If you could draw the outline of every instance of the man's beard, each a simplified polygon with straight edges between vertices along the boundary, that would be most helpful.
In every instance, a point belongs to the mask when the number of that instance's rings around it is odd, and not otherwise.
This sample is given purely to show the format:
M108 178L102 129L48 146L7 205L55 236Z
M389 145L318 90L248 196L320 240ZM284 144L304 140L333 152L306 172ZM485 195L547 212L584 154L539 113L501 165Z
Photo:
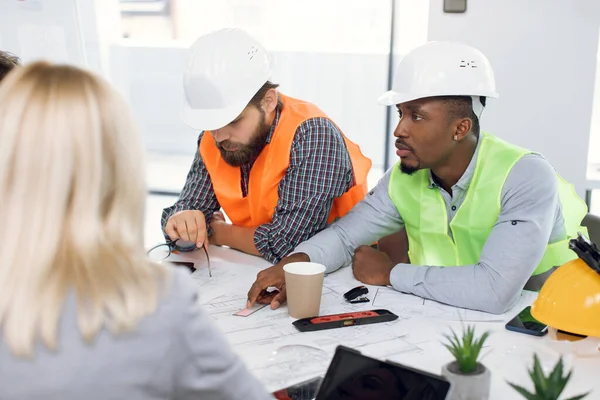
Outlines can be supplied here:
M403 164L401 160L400 161L400 165L399 167L402 173L409 175L413 174L415 172L420 169L420 165L421 163L420 161L414 152L413 148L407 145L403 140L399 139L395 140L396 146L400 145L404 148L410 150L418 161L418 163L416 167L406 166L408 165Z
M402 173L409 175L411 175L419 169L418 167L413 167L407 166L401 163L399 167Z
M228 140L216 144L224 161L228 164L234 167L238 167L252 163L259 155L266 145L266 140L270 130L270 126L266 124L266 118L264 113L261 113L261 119L255 131L252 135L248 144L244 145L236 144L240 147L233 151L228 151L222 146L225 144L229 144Z

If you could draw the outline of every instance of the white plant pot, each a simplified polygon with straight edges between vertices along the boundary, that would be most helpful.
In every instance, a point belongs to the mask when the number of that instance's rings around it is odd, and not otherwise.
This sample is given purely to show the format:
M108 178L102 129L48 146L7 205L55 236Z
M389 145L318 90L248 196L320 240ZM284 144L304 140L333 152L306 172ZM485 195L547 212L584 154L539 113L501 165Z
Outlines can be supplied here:
M489 398L491 379L491 372L483 365L478 363L475 372L469 374L465 374L461 372L456 361L443 365L442 374L452 384L451 395L448 400L486 400Z

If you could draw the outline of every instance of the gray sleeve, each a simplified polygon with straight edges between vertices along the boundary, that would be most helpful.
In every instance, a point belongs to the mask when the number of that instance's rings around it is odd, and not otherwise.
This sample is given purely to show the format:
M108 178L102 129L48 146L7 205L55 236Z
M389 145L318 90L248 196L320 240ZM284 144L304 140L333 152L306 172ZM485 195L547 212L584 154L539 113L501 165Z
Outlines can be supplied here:
M392 169L389 169L373 190L368 193L363 200L354 206L350 212L327 228L296 247L293 253L305 253L309 256L311 261L320 263L326 266L328 273L350 264L355 249L362 245L370 245L383 237L399 231L404 225L402 220L388 193L388 187Z
M484 247L478 263L473 265L446 267L399 264L392 270L391 283L396 290L413 294L456 306L500 314L508 310L518 298L523 287L541 260L550 238L559 204L558 183L555 171L548 161L538 155L527 155L516 163L507 178L502 193L500 214Z
M247 369L239 357L233 353L224 336L215 325L210 317L197 302L197 289L192 279L178 271L173 278L175 282L172 289L177 297L182 299L181 306L182 311L174 322L178 334L173 345L175 362L174 371L174 400L190 400L194 399L213 400L244 399L255 400L274 399Z

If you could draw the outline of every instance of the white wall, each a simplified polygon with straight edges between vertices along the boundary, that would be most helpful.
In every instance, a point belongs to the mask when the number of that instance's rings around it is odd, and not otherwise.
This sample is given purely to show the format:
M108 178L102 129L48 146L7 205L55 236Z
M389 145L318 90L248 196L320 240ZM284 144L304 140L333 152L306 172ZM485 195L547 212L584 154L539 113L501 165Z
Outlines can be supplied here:
M110 68L110 57L109 53L111 44L119 40L121 35L121 18L118 0L76 0L77 8L80 24L80 31L84 48L86 53L86 62L88 67L94 71L104 75L108 75Z
M599 47L597 56L596 79L594 93L595 91L590 134L590 141L588 158L589 164L596 164L596 168L600 167L600 45ZM594 179L598 179L598 174L595 174ZM600 35L600 29L599 31L599 37Z
M468 11L463 14L443 14L443 0L430 0L428 40L459 40L478 48L489 57L495 71L500 98L489 102L482 119L483 129L509 141L544 154L563 177L573 183L581 197L585 192L587 160L600 22L600 0L502 0L468 1Z
M237 0L171 0L175 24L176 39L188 44L202 34L225 27L238 27L247 30L270 51L280 51L365 54L386 54L389 46L389 28L391 0ZM413 2L416 0L393 0L397 2Z
M118 0L30 0L12 1L0 1L0 49L11 52L19 56L24 63L40 59L44 59L56 62L65 62L89 68L98 73L105 74L108 69L107 51L109 42L114 41L120 31L119 26Z
M85 65L86 58L79 27L79 17L77 11L76 0L54 0L42 1L28 0L23 2L11 1L0 1L0 49L12 52L21 57L24 62L42 58L60 62L69 62L80 65Z
M111 63L110 68L111 81L127 99L142 133L146 149L153 152L193 155L196 149L196 141L198 133L185 125L179 115L180 106L184 95L182 81L182 73L184 65L185 49L180 46L171 45L167 46L155 46L137 45L128 41L111 47L110 56Z
M396 0L395 14L394 43L392 65L392 77L396 65L404 54L414 48L427 42L428 31L429 5L429 1L413 0ZM388 135L389 139L387 152L389 167L395 164L398 160L394 143L393 133L399 121L398 115L394 107L392 107L389 118L390 122Z

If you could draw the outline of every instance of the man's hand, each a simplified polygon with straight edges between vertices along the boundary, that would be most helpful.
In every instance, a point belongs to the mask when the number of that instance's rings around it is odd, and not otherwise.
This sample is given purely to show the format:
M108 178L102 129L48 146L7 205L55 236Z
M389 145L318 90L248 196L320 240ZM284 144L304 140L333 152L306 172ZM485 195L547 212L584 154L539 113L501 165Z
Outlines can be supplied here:
M247 307L252 307L257 302L261 304L266 304L270 303L272 309L277 309L280 305L286 301L285 274L283 267L287 264L293 262L309 262L310 258L305 253L298 253L284 258L277 264L258 273L257 278L248 293L248 298ZM267 291L268 287L273 287L277 289L272 292Z
M391 285L390 280L390 274L395 265L386 254L371 247L367 246L362 246L355 250L352 264L353 272L356 279L366 284L373 285Z
M169 218L165 227L165 232L173 242L179 239L186 241L195 242L197 247L201 247L204 243L206 239L206 226L204 214L200 211L196 210L185 210L176 213Z

